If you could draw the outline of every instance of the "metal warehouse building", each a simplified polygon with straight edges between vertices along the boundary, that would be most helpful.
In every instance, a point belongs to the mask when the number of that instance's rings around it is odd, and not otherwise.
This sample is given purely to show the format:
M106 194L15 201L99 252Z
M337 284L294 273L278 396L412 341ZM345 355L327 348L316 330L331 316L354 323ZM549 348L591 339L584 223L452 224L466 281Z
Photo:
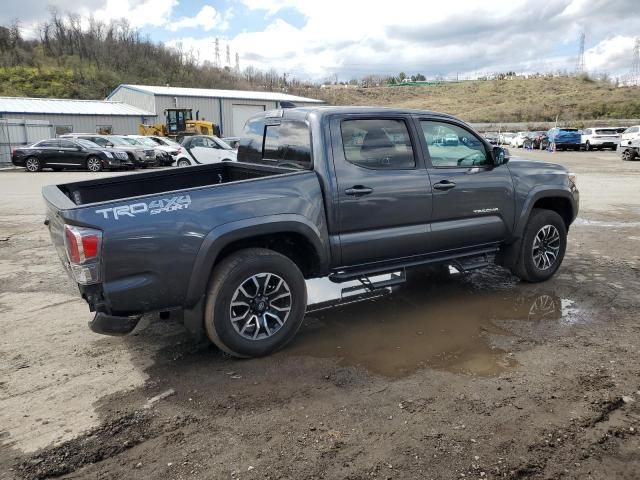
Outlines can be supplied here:
M17 147L70 132L103 133L116 133L120 134L137 133L138 125L146 122L146 118L155 118L154 114L121 102L94 100L78 100L14 97L0 97L0 164L9 164L11 149Z
M108 100L122 102L145 111L153 112L155 118L148 123L164 122L164 110L170 108L181 108L192 109L195 118L197 113L198 119L211 121L220 126L221 136L237 136L241 134L244 124L248 118L258 112L279 108L282 102L291 102L298 106L305 106L323 103L323 101L281 93L252 91L205 89L135 85L123 84L118 87L108 96Z
M137 133L138 125L147 121L147 119L156 117L153 113L121 102L96 100L79 100L15 97L0 97L0 117L5 119L38 120L48 121L53 126L53 135L60 135L65 133L76 132L96 133L100 130L104 133L125 134Z

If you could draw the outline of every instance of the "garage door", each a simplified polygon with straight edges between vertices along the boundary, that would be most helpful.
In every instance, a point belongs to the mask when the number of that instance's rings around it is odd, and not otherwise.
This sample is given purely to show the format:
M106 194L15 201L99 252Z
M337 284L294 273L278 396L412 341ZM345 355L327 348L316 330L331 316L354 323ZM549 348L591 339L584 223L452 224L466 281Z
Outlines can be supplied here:
M233 123L232 121L233 131L231 132L224 132L224 136L237 136L241 135L245 124L248 118L249 118L257 113L263 112L265 109L264 105L233 104L232 109Z

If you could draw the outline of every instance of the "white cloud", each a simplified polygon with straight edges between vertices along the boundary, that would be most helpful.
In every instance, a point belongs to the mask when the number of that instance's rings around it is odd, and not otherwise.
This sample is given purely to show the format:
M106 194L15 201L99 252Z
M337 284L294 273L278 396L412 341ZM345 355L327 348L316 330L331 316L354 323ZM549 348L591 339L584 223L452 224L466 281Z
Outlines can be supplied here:
M175 31L186 28L200 28L205 31L209 31L215 28L222 30L228 29L230 19L232 15L232 10L228 9L224 14L220 14L215 8L209 5L204 5L198 13L192 17L183 17L176 21L170 23L167 27L170 31Z
M134 27L154 26L158 27L166 25L169 21L173 10L178 4L178 0L106 0L103 7L89 13L93 15L96 19L106 21L124 18ZM86 14L82 10L80 14Z
M429 76L458 74L465 75L511 70L526 72L573 69L575 65L578 33L587 31L586 65L590 70L621 72L630 64L631 48L630 39L640 14L634 7L635 0L549 0L542 3L536 0L448 0L444 2L409 0L396 0L382 4L360 0L242 0L248 9L264 12L271 21L262 31L244 32L231 39L232 50L239 50L242 66L249 64L263 69L272 68L304 77L323 78L338 73L342 80L371 73L390 74L403 70L409 73L420 72ZM277 17L284 9L295 9L306 21L299 29ZM613 40L612 24L616 24L616 34L625 40ZM200 41L191 39L192 48L199 48Z

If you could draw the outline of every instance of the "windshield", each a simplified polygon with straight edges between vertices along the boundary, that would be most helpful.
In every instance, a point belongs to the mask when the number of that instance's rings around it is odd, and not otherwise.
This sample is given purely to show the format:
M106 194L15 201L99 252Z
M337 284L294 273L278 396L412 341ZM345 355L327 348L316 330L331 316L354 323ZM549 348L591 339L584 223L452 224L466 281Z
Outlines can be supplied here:
M124 141L125 140L121 137L117 137L113 136L112 137L108 137L109 141L115 145L126 146L126 145L130 145L131 143Z
M84 139L78 139L74 141L80 145L86 148L95 149L100 149L101 147L97 144L91 141Z
M562 132L576 132L579 130L575 128L563 128L559 130Z
M148 137L152 140L157 143L161 145L173 147L178 148L180 148L181 145L176 142L172 140L167 138L153 137Z
M142 144L138 139L126 137L122 137L122 140L126 143L124 144L136 145L140 145Z
M130 137L131 139L136 141L140 144L146 145L147 146L156 147L157 143L153 141L153 140L147 137Z
M595 132L596 134L605 135L615 135L617 134L617 130L615 129L596 129Z

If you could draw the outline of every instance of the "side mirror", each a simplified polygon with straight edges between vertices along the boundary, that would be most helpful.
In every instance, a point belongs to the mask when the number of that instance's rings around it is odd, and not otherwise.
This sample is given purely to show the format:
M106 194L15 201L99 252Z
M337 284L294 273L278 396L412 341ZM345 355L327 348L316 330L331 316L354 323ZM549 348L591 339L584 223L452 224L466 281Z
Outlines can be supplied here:
M105 144L107 145L105 146L110 147L114 147L114 144L110 142L109 142Z
M504 148L498 146L494 146L492 150L493 162L495 166L506 164L510 158L510 154L508 150Z

